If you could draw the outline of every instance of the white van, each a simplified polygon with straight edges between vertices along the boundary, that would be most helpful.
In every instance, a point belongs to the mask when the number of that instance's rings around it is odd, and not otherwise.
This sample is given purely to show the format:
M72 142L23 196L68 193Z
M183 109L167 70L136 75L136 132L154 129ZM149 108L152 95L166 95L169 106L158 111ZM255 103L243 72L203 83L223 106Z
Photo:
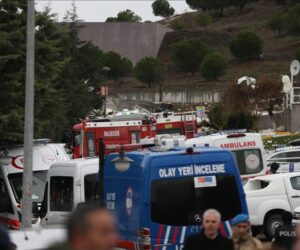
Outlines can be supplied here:
M23 162L23 158L24 150L23 146L18 146L13 148L1 151L0 152L0 222L5 224L14 229L20 228L21 214L21 207L20 207L22 196L22 184ZM33 150L33 176L32 197L34 210L33 213L33 223L37 223L37 211L38 205L42 202L47 173L48 170L53 163L70 160L69 156L65 150L64 144L51 144L46 141L39 141L34 143Z
M68 162L53 164L49 170L47 176L47 181L45 189L44 199L42 203L40 214L42 220L41 225L45 227L51 227L64 224L68 218L72 210L76 208L79 203L86 202L94 198L96 194L96 184L98 179L99 163L98 158L81 158L68 161Z
M266 174L267 170L266 160L265 159L264 148L261 136L259 133L242 133L238 132L238 133L221 134L217 134L190 139L186 140L186 146L199 147L197 146L206 147L217 147L229 149L234 155L241 175L243 179Z

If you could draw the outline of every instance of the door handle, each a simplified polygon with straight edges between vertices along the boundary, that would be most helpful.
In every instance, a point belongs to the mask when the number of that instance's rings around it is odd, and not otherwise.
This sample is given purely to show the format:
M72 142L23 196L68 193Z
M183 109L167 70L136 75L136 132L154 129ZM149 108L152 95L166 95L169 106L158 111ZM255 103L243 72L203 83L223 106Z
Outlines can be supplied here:
M298 195L294 195L290 197L294 198L300 198L300 196Z

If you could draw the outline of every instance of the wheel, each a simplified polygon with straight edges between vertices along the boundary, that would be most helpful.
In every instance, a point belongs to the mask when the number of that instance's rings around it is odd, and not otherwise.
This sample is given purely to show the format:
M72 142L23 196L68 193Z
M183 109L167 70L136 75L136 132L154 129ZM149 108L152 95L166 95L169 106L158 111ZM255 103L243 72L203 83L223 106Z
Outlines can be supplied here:
M265 228L265 233L268 239L271 240L273 239L275 232L276 228L283 225L282 218L280 214L272 214L267 218Z

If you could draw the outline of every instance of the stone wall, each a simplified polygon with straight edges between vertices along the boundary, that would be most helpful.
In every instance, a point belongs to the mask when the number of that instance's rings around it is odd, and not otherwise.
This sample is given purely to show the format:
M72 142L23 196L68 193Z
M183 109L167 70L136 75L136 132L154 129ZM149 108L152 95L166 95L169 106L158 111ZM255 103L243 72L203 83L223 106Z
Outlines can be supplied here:
M90 22L79 23L82 27L79 31L79 39L83 41L91 41L96 46L105 52L112 51L116 52L122 56L131 60L135 64L141 59L147 56L151 56L156 57L160 48L162 42L166 33L170 32L172 30L158 23L140 23L112 22L110 23Z

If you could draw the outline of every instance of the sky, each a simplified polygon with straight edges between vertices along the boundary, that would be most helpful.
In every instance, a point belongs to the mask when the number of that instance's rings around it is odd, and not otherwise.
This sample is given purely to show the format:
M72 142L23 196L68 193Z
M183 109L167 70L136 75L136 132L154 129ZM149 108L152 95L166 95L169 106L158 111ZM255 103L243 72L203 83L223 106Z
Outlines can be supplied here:
M151 5L153 1L151 0L137 0L131 1L123 0L117 1L119 0L91 0L74 0L77 8L77 13L80 19L89 22L104 22L108 17L117 16L117 13L124 10L129 9L131 10L141 17L143 21L156 21L161 19L161 17L155 17L152 12L152 8ZM61 21L66 11L71 8L72 0L35 0L37 10L40 11L47 6L51 8L52 12L58 14L58 20ZM185 1L186 0L176 0L174 1L170 0L169 2L171 6L175 9L175 14L181 14L188 11L191 11Z

